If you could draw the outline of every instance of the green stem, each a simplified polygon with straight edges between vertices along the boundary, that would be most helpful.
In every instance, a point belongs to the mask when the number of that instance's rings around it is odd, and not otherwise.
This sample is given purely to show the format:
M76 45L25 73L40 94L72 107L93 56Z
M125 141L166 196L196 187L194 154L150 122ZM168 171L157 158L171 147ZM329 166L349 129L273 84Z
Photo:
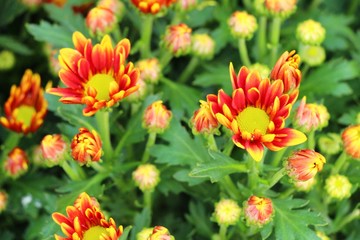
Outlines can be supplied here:
M164 52L161 57L159 61L161 68L164 69L164 67L168 65L168 64L171 60L173 58L173 54L168 50L164 50Z
M279 17L275 17L272 19L271 26L270 36L271 52L271 61L270 65L273 66L278 56L277 55L279 42L280 38L281 22L281 18Z
M241 62L242 60L243 65L248 66L252 65L251 64L249 57L247 48L246 43L246 39L244 38L240 38L238 42L239 51Z
M313 0L309 6L310 6L309 8L309 12L310 11L317 9L318 9L319 5L321 4L323 0Z
M304 63L304 66L301 71L302 79L305 79L305 77L310 69L310 66L308 64Z
M141 35L141 58L143 59L151 57L151 36L152 32L153 24L154 17L150 14L145 14L142 22Z
M258 59L263 59L266 53L266 39L267 21L267 17L263 16L261 16L259 20L259 28L257 34L258 34L257 37L258 55Z
M82 180L78 172L74 170L74 169L69 163L67 160L64 160L61 165L61 166L65 172L70 178L70 179L74 181L78 181Z
M240 199L241 194L240 192L233 182L229 175L227 175L222 179L220 181L221 186L225 189L225 190L230 197L231 198L235 200L238 199Z
M186 67L182 72L179 78L178 77L178 82L181 83L186 83L190 76L191 76L198 65L199 63L200 62L198 57L194 56L195 57L192 57L190 61Z
M314 150L315 148L315 130L311 130L308 135L308 149Z
M108 111L100 110L95 115L100 136L103 143L104 155L104 159L110 162L112 159L113 150L112 148L110 135L109 118L109 113Z
M97 162L91 162L90 165L92 168L98 172L105 172L107 171L106 168L105 168Z
M217 143L216 142L213 134L208 134L206 138L207 138L208 146L209 149L211 150L218 151Z
M278 182L279 182L282 177L286 174L286 170L285 168L281 168L280 170L273 175L269 182L268 190L269 189L270 189Z
M250 171L248 172L249 178L248 185L251 190L254 190L257 186L259 178L259 175L258 162L257 162L250 157L248 159L248 163Z
M359 0L352 0L350 4L349 5L348 11L348 15L354 15L354 13L355 13L357 9L359 4Z
M220 224L220 231L219 229L220 240L227 240L226 234L228 226L224 224Z
M338 174L345 163L347 161L348 157L345 151L344 150L337 160L333 168L332 167L331 175Z
M272 166L276 167L279 166L279 165L281 162L286 151L286 148L284 148L280 150L275 152L273 155L274 155L273 157Z
M233 143L232 139L229 139L229 140L224 147L223 152L226 156L230 156L231 153L234 147L234 143Z
M148 160L150 156L150 149L155 143L157 134L154 132L150 132L148 138L145 149L141 162L144 163L146 163Z
M344 218L340 220L338 226L337 225L334 231L334 232L338 232L341 229L346 225L352 221L356 219L360 218L360 210L357 208L355 208L350 214L345 216Z

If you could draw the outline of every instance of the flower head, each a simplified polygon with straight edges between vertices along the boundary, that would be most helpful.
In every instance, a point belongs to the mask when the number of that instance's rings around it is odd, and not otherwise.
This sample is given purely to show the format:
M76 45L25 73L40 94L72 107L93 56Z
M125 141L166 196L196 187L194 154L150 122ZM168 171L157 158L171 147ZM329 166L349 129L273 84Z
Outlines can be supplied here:
M192 41L191 50L193 55L199 57L203 59L210 59L213 57L215 49L215 41L207 34L201 34L197 33L199 34L193 34L192 37Z
M108 9L114 13L117 16L118 20L120 19L125 11L125 6L123 2L119 0L99 0L97 4L97 6L103 8Z
M136 240L148 240L149 236L152 234L153 230L153 228L143 228L141 231L136 234Z
M133 179L136 185L143 191L151 191L156 187L160 180L160 173L156 166L151 164L145 164L138 166L138 167L132 174Z
M99 36L103 36L103 35L112 31L116 25L118 20L116 15L109 9L97 6L97 7L92 8L88 13L86 17L86 25L92 35Z
M336 175L332 175L327 178L325 182L325 189L328 195L332 198L339 200L345 199L350 197L351 195L351 191L352 185L346 176L345 176L337 174Z
M66 48L60 50L59 60L62 68L59 73L60 80L66 85L66 88L52 88L48 90L49 93L61 96L60 101L66 104L85 104L86 106L83 110L84 116L90 116L96 113L100 109L110 107L136 91L139 87L137 83L140 75L139 70L135 68L132 62L125 64L130 51L130 42L127 38L122 40L113 48L110 37L106 34L100 43L93 46L91 40L86 38L79 32L74 32L73 39L75 49Z
M288 94L284 92L284 81L280 79L271 81L267 78L262 79L257 71L249 71L247 67L242 67L237 75L231 63L230 66L230 73L233 89L232 96L227 95L222 89L218 91L218 96L211 94L207 96L211 111L218 121L218 122L233 131L233 142L239 147L246 150L254 160L259 161L263 158L264 146L273 151L277 151L285 147L299 144L306 141L306 136L302 133L294 129L285 128L285 120L289 117L292 106L292 101L296 100L298 89L293 90L293 98Z
M143 127L147 129L148 129L149 132L153 132L160 133L164 132L167 127L169 126L172 116L172 112L166 108L166 107L161 100L158 100L149 105L145 110L143 117Z
M253 225L260 226L260 227L267 223L271 221L273 214L274 216L274 211L271 199L263 197L258 197L254 195L250 196L248 200L244 202L244 212L246 221L248 225Z
M144 80L145 82L153 84L157 84L161 76L161 69L159 61L157 58L148 58L150 59L145 59L138 61L135 65L140 71L140 79Z
M15 64L15 56L13 52L6 50L2 50L0 53L0 71L4 70L8 70L12 68Z
M240 220L241 210L241 209L237 203L237 202L231 199L223 199L221 200L215 204L215 210L213 214L214 220L220 225L234 225Z
M209 103L205 101L201 100L200 101L200 108L194 112L193 116L190 120L190 124L192 128L194 134L209 134L214 133L218 130L219 124L215 116L212 114Z
M339 134L335 133L325 133L327 134L320 135L318 139L318 145L321 152L327 154L333 155L339 153L342 149L342 140Z
M257 30L258 26L256 19L253 15L249 14L245 11L235 11L230 17L227 22L230 28L231 33L234 37L238 38L242 38L251 39L255 31Z
M93 130L90 132L88 129L84 128L80 128L79 133L74 136L71 143L71 154L74 159L75 160L81 164L81 165L99 161L102 155L102 143L100 137L97 132Z
M271 16L279 16L285 18L295 12L296 8L297 0L265 0L265 7Z
M310 45L300 45L299 49L299 53L302 57L303 62L307 63L309 66L313 67L321 65L325 60L326 58L326 54L325 50L322 46Z
M330 118L330 116L328 112L326 107L323 105L314 103L308 104L306 104L306 97L303 97L303 98L296 112L296 115L294 120L294 124L302 130L308 132L321 129L327 126Z
M341 135L345 151L348 155L355 159L360 159L360 124L358 124L356 125L350 126L345 129Z
M285 163L285 166L288 172L288 175L295 181L306 181L310 179L315 177L316 174L322 170L324 165L326 161L325 157L319 153L309 149L302 149L304 150L299 150L292 153L289 157Z
M10 96L6 102L4 107L5 117L1 117L0 120L1 125L15 132L26 134L31 132L35 132L43 123L44 118L47 112L47 108L48 104L44 97L44 92L41 87L40 76L37 74L33 74L31 70L26 70L18 87L14 85L11 87Z
M41 149L42 156L46 165L51 166L59 164L64 158L66 154L66 152L68 148L67 144L63 138L62 135L58 134L49 134L43 137L40 145Z
M175 2L177 1L175 0L131 0L132 4L136 7L142 12L146 14L152 14L154 15L161 11L164 8L168 7Z
M8 154L7 158L5 159L3 167L6 175L7 175L15 179L24 174L28 169L29 160L24 150L21 149L17 147L13 148Z
M179 23L181 24L168 26L165 35L164 35L162 43L166 49L167 49L174 54L173 55L179 57L177 56L186 55L191 49L191 35L192 29L187 26L187 25L183 23Z
M171 235L168 229L162 226L155 226L153 229L152 233L148 238L147 240L175 240L174 236Z
M2 190L0 190L0 213L2 212L6 209L8 201L8 196L6 192Z
M303 44L310 45L319 45L324 41L326 32L325 30L320 23L315 21L311 19L310 19L300 23L297 27L296 32L296 36Z
M100 208L99 204L95 204L94 201L86 192L81 193L73 206L68 206L66 209L67 216L57 212L53 213L52 217L55 222L56 223L61 226L62 231L66 237L62 237L58 235L54 235L56 240L80 240L78 239L87 240L99 239L106 240L117 240L122 234L123 230L122 226L117 227L115 221L111 218L107 221L104 215Z

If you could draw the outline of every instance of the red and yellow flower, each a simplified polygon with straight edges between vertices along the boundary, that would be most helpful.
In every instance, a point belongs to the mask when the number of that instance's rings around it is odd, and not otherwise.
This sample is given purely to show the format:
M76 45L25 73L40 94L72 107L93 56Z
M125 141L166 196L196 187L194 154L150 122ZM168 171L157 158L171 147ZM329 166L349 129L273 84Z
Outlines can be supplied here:
M126 38L117 43L114 49L111 38L107 35L104 36L100 44L93 46L91 40L86 38L79 32L75 32L72 37L76 49L65 48L60 50L59 62L62 68L59 73L60 80L66 85L66 88L52 88L47 91L55 95L61 96L60 101L66 104L85 104L86 106L83 110L84 116L90 116L96 113L99 109L111 107L124 98L133 93L139 88L137 83L140 75L139 70L135 68L132 62L126 63L126 60L130 52L130 41Z
M360 124L358 124L356 125L350 126L345 129L341 135L345 151L348 155L355 159L360 159Z
M179 56L187 54L191 49L191 37L192 29L185 24L184 23L180 23L180 24L168 26L166 30L166 32L163 38L163 44L165 48L172 52L174 56Z
M249 199L245 202L244 203L244 212L247 223L247 224L261 226L271 221L273 214L274 216L274 212L273 205L271 199L263 197L258 197L253 195L249 197Z
M292 91L297 93L291 98L289 94L284 91L284 81L281 79L271 81L267 78L262 79L257 71L249 71L247 67L242 67L236 76L232 63L230 65L230 73L233 89L232 96L227 95L223 90L219 90L218 95L210 94L207 97L211 110L219 123L232 130L233 134L232 139L235 145L247 151L255 161L261 161L264 150L264 146L273 151L277 151L283 149L284 147L296 145L306 141L306 137L302 132L289 128L285 128L285 120L289 117L293 102L297 98L298 88Z
M171 235L168 229L162 226L155 226L152 231L151 235L146 239L149 240L175 240L174 236Z
M40 76L35 73L33 74L31 70L26 70L22 78L20 85L18 86L13 85L11 88L10 95L4 106L5 117L1 117L0 120L1 125L15 132L26 134L34 132L43 124L44 118L47 112L47 108L48 104L44 97L44 92L41 87L41 83Z
M169 126L172 116L172 112L166 108L166 107L161 100L158 100L149 105L145 110L143 117L143 127L149 131L150 132L160 133L164 132L167 127Z
M177 1L175 0L131 0L131 1L133 4L135 6L142 12L146 14L152 14L154 15L158 13L162 8L167 7L168 7L175 2Z
M45 136L44 137L40 144L41 154L45 164L50 166L59 164L65 157L67 149L67 144L63 138L62 135L58 134L49 134Z
M90 30L91 34L101 36L112 31L116 25L118 20L116 15L110 10L106 8L98 7L93 7L88 13L86 17L86 25L89 30Z
M200 108L195 111L191 119L190 120L190 125L192 126L192 130L194 134L209 134L214 133L218 130L219 124L215 116L212 114L209 103L205 101L201 100L200 101Z
M15 148L11 150L8 154L7 158L5 159L3 167L4 169L5 174L13 178L16 178L25 173L28 169L29 160L24 150L20 149L22 148L15 147Z
M71 143L71 154L74 159L82 165L84 164L88 164L92 162L98 162L100 159L102 155L102 142L99 135L96 131L92 130L91 133L88 129L84 128L80 128L79 133L74 136Z
M123 231L123 227L121 226L117 227L115 221L111 218L107 221L105 217L99 206L98 202L91 198L87 193L84 192L79 195L73 206L68 206L66 209L67 216L57 212L53 213L52 217L55 222L56 223L61 226L62 232L64 233L65 237L60 236L55 234L55 240L90 240L94 239L109 240L117 240L122 235Z
M309 149L304 149L293 152L287 160L285 164L285 168L287 169L289 175L293 180L298 181L306 181L310 179L315 177L315 175L323 169L323 165L327 162L326 161L325 157L319 153Z

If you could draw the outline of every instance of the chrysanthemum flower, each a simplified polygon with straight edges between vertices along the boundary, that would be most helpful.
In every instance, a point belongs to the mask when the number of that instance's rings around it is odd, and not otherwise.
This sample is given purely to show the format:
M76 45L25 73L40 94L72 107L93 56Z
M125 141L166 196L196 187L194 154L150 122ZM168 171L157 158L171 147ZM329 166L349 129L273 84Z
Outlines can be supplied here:
M227 95L223 90L219 90L218 95L211 94L207 96L212 111L219 123L233 131L233 142L239 147L246 150L254 160L259 161L263 158L264 146L273 151L277 151L285 147L299 144L306 141L306 136L299 131L289 128L285 128L285 120L289 117L292 106L291 98L288 94L284 93L284 81L280 79L271 82L268 78L262 79L257 71L251 72L245 67L242 67L237 76L235 72L232 64L230 64L230 73L233 89L232 96ZM297 97L293 96L292 102ZM292 92L298 92L297 89Z
M152 164L142 164L144 165L139 165L136 170L132 173L132 177L136 185L143 191L151 191L156 187L160 180L160 173L156 166Z
M63 138L62 135L58 134L47 134L42 140L40 146L42 155L47 166L48 165L56 165L60 163L64 158L66 154L67 148L67 144Z
M166 107L161 100L158 100L149 105L145 110L143 117L143 127L151 132L162 133L169 126L172 116L172 112L166 108Z
M263 197L258 197L254 195L250 196L248 200L244 202L244 212L246 221L248 225L253 225L260 226L260 227L267 223L271 221L273 214L274 216L274 211L271 199Z
M192 40L191 51L193 55L199 57L203 59L210 59L213 57L215 49L215 41L207 34L201 34L200 33L192 35Z
M240 220L241 210L241 209L237 203L237 202L231 199L221 199L219 202L215 203L215 210L213 214L214 220L220 225L225 225L229 226L230 225L234 225Z
M82 165L84 164L88 164L92 162L98 162L100 159L102 155L102 142L97 132L93 130L90 132L88 129L84 128L80 128L79 133L74 136L71 143L71 154L74 159Z
M6 192L2 190L0 190L0 213L4 211L6 209L8 200L8 196Z
M112 31L116 25L117 21L117 16L110 10L106 8L100 7L93 7L88 13L86 17L86 25L88 29L89 29L91 34L101 36Z
M136 62L135 66L140 70L140 78L146 82L153 84L159 83L158 82L161 76L161 69L159 61L157 58L150 58L148 59L143 59L137 62Z
M4 106L5 117L1 117L0 120L1 125L15 132L26 134L31 132L35 132L43 123L44 118L47 112L47 108L48 104L44 97L44 92L41 86L41 82L40 77L37 73L33 74L31 70L26 70L18 87L14 85L11 88L10 95Z
M297 0L265 0L265 6L271 15L276 16L286 17L292 14L296 9Z
M163 8L168 7L175 2L177 1L175 0L131 0L132 3L142 12L146 14L151 14L155 15L156 14Z
M293 152L285 162L285 167L288 171L288 175L295 181L306 181L314 177L319 172L323 169L323 165L325 164L326 160L324 156L319 153L309 149L304 149Z
M9 152L7 157L4 162L3 166L5 174L13 178L16 178L25 173L28 169L29 160L24 150L21 149L17 147L14 148L14 149Z
M190 120L190 124L192 127L194 135L195 134L204 134L202 133L209 134L214 133L218 130L219 124L217 120L210 110L210 106L208 102L201 100L200 101L200 108L195 111L191 119Z
M111 218L107 221L98 204L94 204L94 202L87 193L82 192L79 196L77 200L76 199L77 204L73 206L68 206L66 209L67 216L57 212L53 213L52 217L55 222L56 223L61 226L62 231L66 237L62 237L58 235L54 235L56 240L92 240L96 239L107 240L117 240L122 234L123 230L122 226L117 227L115 221Z
M328 195L332 198L340 200L351 197L351 191L352 185L346 176L345 176L337 174L336 175L332 175L327 178L325 182L325 189Z
M303 44L310 45L319 45L324 41L326 32L322 25L318 22L311 19L310 19L300 23L297 27L296 32L296 36Z
M350 126L345 129L341 135L345 151L348 155L355 159L360 159L360 124L358 124L356 125Z
M257 30L258 26L256 19L253 15L249 14L245 11L235 11L230 17L228 20L228 24L232 35L237 38L242 38L251 39L255 31Z
M296 114L294 120L294 124L299 128L304 131L308 132L321 129L327 126L330 118L330 114L328 113L327 108L323 105L314 103L308 104L306 102L306 97L303 97L303 98L296 112Z
M85 104L86 106L83 110L84 116L90 116L96 113L100 109L112 106L134 92L140 87L136 84L139 78L139 70L135 68L132 62L125 64L130 51L130 42L127 38L122 40L113 48L110 37L106 34L100 43L93 46L91 40L86 38L79 32L74 32L73 39L75 49L66 48L60 50L59 60L62 68L59 73L60 80L66 85L66 88L52 88L47 91L55 95L61 96L60 101L66 104Z
M153 229L152 233L147 240L175 240L174 236L171 235L168 229L162 226L155 226Z
M181 23L177 25L172 25L168 27L167 28L162 42L166 49L167 49L174 54L173 55L178 57L179 56L187 54L191 49L191 35L192 29L187 26L186 24L182 23Z

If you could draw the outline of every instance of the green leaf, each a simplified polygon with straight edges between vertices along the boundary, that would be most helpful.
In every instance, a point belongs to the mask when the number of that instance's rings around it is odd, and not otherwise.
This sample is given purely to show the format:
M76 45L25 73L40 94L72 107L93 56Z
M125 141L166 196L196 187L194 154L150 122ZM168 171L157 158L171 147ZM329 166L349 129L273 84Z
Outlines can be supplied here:
M224 91L229 93L232 89L231 82L229 74L229 66L227 65L219 64L208 66L206 65L203 67L205 68L203 72L202 73L195 76L194 85L204 87L217 86L223 89L224 89Z
M199 164L190 172L190 176L195 177L209 177L211 182L216 182L222 179L223 177L233 173L240 172L247 172L248 170L247 165L235 160L230 157L223 154L224 153L209 150L209 152L212 159L205 162Z
M209 217L205 210L204 205L199 202L198 203L190 202L189 207L189 214L186 214L185 216L188 222L192 223L198 233L202 236L207 237L207 239L210 239L213 232L211 228L211 222L209 221Z
M191 166L201 162L206 161L209 157L207 150L203 145L191 138L190 138L189 134L185 129L174 117L171 122L170 127L166 130L164 134L160 135L162 139L166 140L170 144L168 145L161 144L155 145L150 149L150 154L155 157L157 163L164 163L170 165L189 165Z
M15 37L6 35L1 35L0 38L0 46L4 48L12 51L21 55L31 55L33 52L30 48L25 45L17 40Z
M199 184L205 181L207 179L203 178L198 178L191 176L190 175L190 169L184 169L177 171L174 175L174 177L177 181L182 182L186 182L190 185L188 186L194 186Z
M135 240L136 238L136 234L142 230L142 229L147 227L150 226L151 222L151 211L149 208L145 207L144 207L141 213L136 214L134 221L134 226L132 231L131 232L130 240Z
M23 13L26 9L26 8L22 3L21 5L21 1L7 0L3 0L1 1L0 14L0 26L4 26L8 24L14 20L17 16Z
M311 94L324 96L325 95L330 95L338 97L351 94L352 92L350 88L347 83L343 82L344 81L356 78L359 74L358 65L353 61L349 61L341 58L337 58L325 63L320 67L312 71L306 78L302 80L300 91L303 95L311 95Z
M65 28L65 27L57 25L58 24L50 24L50 23L43 20L41 20L39 25L37 24L26 24L26 27L28 31L37 41L41 41L49 43L53 45L53 47L58 48L63 48L73 46L72 39L72 32Z
M296 240L294 239L300 240L319 239L316 234L313 230L309 228L309 225L317 226L321 226L326 225L326 222L319 214L308 209L298 209L304 207L308 204L308 200L298 199L274 199L273 203L275 211L274 221L275 231L275 238L277 239Z
M132 229L132 226L127 226L124 230L120 238L118 239L121 240L127 240L129 234L131 229Z

